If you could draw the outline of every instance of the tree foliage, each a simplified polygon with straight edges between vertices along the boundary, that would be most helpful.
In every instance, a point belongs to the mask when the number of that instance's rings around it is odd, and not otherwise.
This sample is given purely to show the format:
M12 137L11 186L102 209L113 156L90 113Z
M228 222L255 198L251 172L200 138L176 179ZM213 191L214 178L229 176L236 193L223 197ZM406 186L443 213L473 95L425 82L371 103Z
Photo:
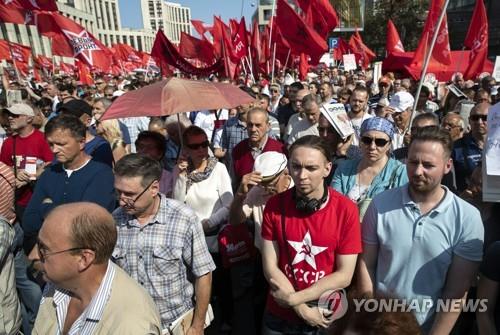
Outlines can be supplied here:
M421 35L422 31L427 15L429 4L429 0L374 0L373 9L367 9L365 15L365 26L362 35L364 42L377 53L377 56L383 58L385 54L386 32L388 19L392 19L400 35L404 47L406 51L410 51L415 50Z

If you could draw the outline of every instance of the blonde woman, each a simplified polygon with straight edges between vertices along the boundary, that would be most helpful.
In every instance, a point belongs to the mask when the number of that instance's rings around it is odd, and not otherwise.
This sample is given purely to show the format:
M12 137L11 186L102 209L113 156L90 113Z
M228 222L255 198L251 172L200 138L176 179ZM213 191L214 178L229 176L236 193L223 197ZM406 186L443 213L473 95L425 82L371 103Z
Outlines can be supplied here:
M114 163L116 162L129 153L129 149L123 140L122 133L120 129L118 121L115 119L109 119L111 120L96 121L96 133L106 139L110 144L112 150Z

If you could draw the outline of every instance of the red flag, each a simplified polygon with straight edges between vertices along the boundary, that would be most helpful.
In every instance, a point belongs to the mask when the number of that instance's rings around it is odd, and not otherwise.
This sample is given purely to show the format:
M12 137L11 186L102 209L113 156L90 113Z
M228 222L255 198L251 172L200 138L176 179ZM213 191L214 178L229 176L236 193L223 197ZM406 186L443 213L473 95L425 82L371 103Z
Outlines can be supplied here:
M304 80L306 79L309 67L307 56L303 53L301 53L300 57L299 72L299 76L300 80Z
M66 53L69 46L73 51L73 57L77 58L92 68L102 71L107 71L111 64L112 55L110 50L84 28L72 20L58 13L41 13L37 15L37 26L41 34L57 39L58 43L65 44L64 48Z
M394 52L405 52L400 37L396 28L394 24L391 19L388 20L387 29L386 46L386 50L387 54L390 54Z
M232 44L234 49L234 53L236 57L240 59L245 56L247 55L248 45L247 43L248 41L246 26L245 20L243 16L240 22L237 26L237 29L232 40Z
M349 46L358 59L357 60L362 68L367 68L370 64L371 60L375 58L376 56L374 52L366 46L362 40L361 36L357 30L351 37L349 41Z
M333 49L333 56L335 60L341 60L343 59L343 55L346 54L353 53L350 46L349 45L345 40L340 37L339 36L336 48Z
M0 40L0 59L3 59L15 62L16 66L22 63L28 65L31 54L31 48L27 46L20 44L3 40Z
M84 85L94 85L94 81L89 69L83 62L76 60L76 65L78 69L79 79Z
M47 11L58 11L57 5L55 0L2 0L0 3L0 21L19 24L31 25L35 24L34 19L35 12L40 10Z
M218 61L210 66L203 68L198 68L189 63L189 62L180 55L175 47L167 38L161 30L159 30L156 35L152 50L151 55L157 62L160 66L163 72L163 76L168 74L164 71L169 71L167 65L171 65L188 74L205 76L219 71L223 64L221 60Z
M72 75L75 73L75 69L74 65L68 63L60 62L59 66L60 70L60 72L62 72L68 75Z
M48 70L52 70L53 66L52 61L50 58L42 55L39 55L33 59L36 65L37 65L41 68Z
M469 65L464 75L465 79L475 79L482 71L486 62L488 53L488 24L487 15L483 0L476 0L476 4L474 10L469 28L463 45L471 50L469 61Z
M304 16L305 21L309 26L313 27L316 32L321 36L324 38L326 38L329 32L334 29L329 29L326 22L323 17L322 15L318 15L313 8L312 3L309 3L309 5L307 9L307 11L305 11L305 18Z
M191 20L192 25L199 35L203 37L206 31L209 30L203 22L204 21L196 20Z
M139 54L139 51L126 44L116 43L118 44L113 44L113 48L115 51L115 57L120 60L126 62L130 62L136 64L137 66L142 64L142 58Z
M328 50L325 40L322 37L306 24L289 4L284 0L278 0L277 14L275 20L280 29L282 35L289 43L294 54L307 53L311 58L312 64L317 64L322 55Z
M188 34L181 32L179 47L179 52L181 56L185 58L198 59L207 64L210 65L214 62L215 57L213 47L211 43L204 39L198 39Z
M439 18L444 6L444 0L432 0L431 6L424 28L422 35L412 61L412 66L420 66L423 62L426 54L430 47ZM438 36L432 53L431 62L436 62L445 65L451 65L451 54L448 33L447 18L446 13L439 28Z

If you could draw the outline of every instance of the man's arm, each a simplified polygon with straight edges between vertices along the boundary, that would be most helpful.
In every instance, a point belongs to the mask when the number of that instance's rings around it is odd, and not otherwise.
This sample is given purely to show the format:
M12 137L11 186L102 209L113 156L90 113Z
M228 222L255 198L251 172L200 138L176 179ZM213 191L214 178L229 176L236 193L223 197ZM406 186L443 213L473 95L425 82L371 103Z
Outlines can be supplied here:
M477 274L480 262L470 261L455 254L448 272L441 299L445 300L449 299L452 300L450 311L439 311L436 315L434 322L429 335L449 334L460 314L462 305L465 301L468 290L475 279ZM457 305L460 308L452 308Z
M248 217L244 211L243 208L244 203L251 186L252 187L257 185L261 182L262 178L259 172L254 171L248 174L244 175L231 204L229 215L229 220L231 225L237 225L245 221Z
M289 295L285 302L291 306L295 306L300 304L319 299L322 294L330 290L342 289L350 285L354 272L356 266L357 254L351 254L347 255L336 255L336 271L324 277L306 289L295 292Z
M203 331L207 312L210 299L212 278L212 273L210 272L195 279L195 294L196 302L194 310L194 314L191 326L188 330L186 334L190 335L199 334L203 334Z
M366 295L364 294L372 295L375 290L374 286L375 280L375 275L377 262L378 252L378 245L374 244L369 244L363 243L363 253L360 255L358 263L356 267L357 276L357 280L355 284L360 295Z

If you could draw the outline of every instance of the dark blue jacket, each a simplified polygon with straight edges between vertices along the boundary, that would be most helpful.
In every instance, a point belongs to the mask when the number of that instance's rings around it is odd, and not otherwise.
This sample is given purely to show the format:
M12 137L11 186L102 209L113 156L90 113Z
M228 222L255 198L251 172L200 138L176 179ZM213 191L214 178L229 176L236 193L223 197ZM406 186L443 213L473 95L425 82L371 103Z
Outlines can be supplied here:
M36 184L33 195L24 213L22 224L26 237L32 236L36 236L42 225L43 221L49 212L58 205L83 201L96 203L111 212L115 209L116 201L114 190L114 176L110 167L102 163L91 160L83 168L74 171L69 178L66 172L63 168L61 163L51 164L42 174Z

